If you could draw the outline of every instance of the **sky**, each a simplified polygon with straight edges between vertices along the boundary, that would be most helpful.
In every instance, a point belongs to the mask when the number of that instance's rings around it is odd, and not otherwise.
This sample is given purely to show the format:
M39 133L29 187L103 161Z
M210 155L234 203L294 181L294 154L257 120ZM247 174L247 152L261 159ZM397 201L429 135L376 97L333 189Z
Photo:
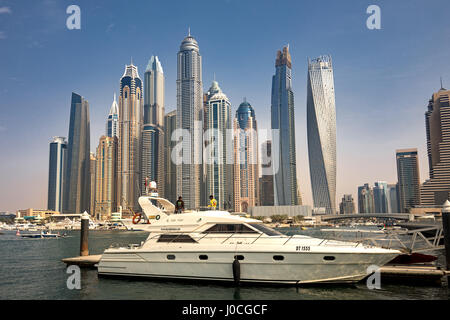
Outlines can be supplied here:
M418 148L421 182L428 178L424 113L432 93L440 89L440 76L446 88L450 87L450 25L448 21L449 0L348 1L226 0L156 1L150 0L114 1L0 0L0 212L28 208L47 208L49 142L56 136L68 136L71 91L79 93L89 101L91 121L91 151L95 152L99 137L104 134L107 115L125 67L132 59L142 79L147 62L153 54L158 56L164 69L166 112L176 109L176 57L179 47L189 28L198 42L203 61L203 89L208 90L215 75L221 88L231 101L233 114L245 96L254 108L259 128L270 128L270 106L271 82L277 50L289 43L292 60L292 71L295 111L298 180L304 204L312 204L307 145L306 115L307 59L328 53L333 57L337 119L337 206L343 194L353 194L356 201L357 186L378 181L396 182L395 149ZM81 30L70 30L66 27L67 7L75 3L81 8ZM366 26L367 6L377 4L381 10L381 30L369 30Z

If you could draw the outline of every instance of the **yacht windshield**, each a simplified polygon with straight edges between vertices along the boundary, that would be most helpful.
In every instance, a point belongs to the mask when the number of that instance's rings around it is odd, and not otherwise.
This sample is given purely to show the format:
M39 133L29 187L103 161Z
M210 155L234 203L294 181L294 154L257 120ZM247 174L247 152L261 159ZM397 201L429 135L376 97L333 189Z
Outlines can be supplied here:
M273 229L268 227L261 223L249 223L249 225L260 231L269 236L282 236L283 234Z

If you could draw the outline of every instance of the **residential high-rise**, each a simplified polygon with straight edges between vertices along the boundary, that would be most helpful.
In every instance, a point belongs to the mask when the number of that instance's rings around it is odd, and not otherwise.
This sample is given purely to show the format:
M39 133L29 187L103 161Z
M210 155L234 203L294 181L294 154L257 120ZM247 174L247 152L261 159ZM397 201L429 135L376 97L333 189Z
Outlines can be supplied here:
M420 185L419 162L417 149L406 149L396 150L397 174L398 178L399 212L405 213L410 211L408 209L420 204Z
M101 136L96 152L97 156L96 165L96 174L95 206L95 210L96 218L102 220L106 220L110 218L112 212L115 212L117 206L116 199L117 155L117 137Z
M271 138L274 145L274 150L277 150L273 157L275 173L274 174L274 201L276 205L299 205L298 196L297 176L296 161L295 128L294 103L294 95L292 89L291 57L289 51L289 45L278 51L275 64L276 72L272 79L271 116L271 128L278 132Z
M89 106L88 101L76 93L72 93L71 104L70 121L68 139L66 163L65 168L66 176L64 180L63 203L63 212L70 213L81 213L85 211L89 211L90 199L90 125Z
M245 99L240 105L236 112L236 116L233 122L234 136L234 199L236 212L248 212L248 208L259 205L259 168L257 125L254 109Z
M143 111L142 82L139 76L137 67L132 64L125 66L125 71L120 80L119 107L119 125L118 160L118 190L117 199L118 205L122 206L124 212L130 213L130 209L136 212L139 208L138 199L142 191L140 188L140 165L142 114Z
M165 167L165 197L174 204L178 198L176 185L177 181L176 176L176 167L175 163L172 159L172 152L175 147L176 142L171 140L172 134L176 129L177 125L176 110L173 110L165 115L164 120L164 133Z
M177 57L177 128L182 130L184 135L189 135L182 138L182 158L177 165L177 194L182 196L187 209L198 208L200 203L202 156L203 152L202 147L202 108L203 104L202 85L202 60L197 41L189 34L182 42Z
M373 188L370 187L369 184L365 184L362 186L358 187L358 212L361 213L374 213L375 211L374 198Z
M429 162L429 179L421 186L421 205L442 205L446 200L450 198L450 90L444 89L441 84L441 89L436 93L434 93L428 104L428 110L425 114L426 121L427 143L427 147Z
M54 211L62 212L62 197L64 181L65 167L64 168L65 163L67 144L64 137L54 137L52 142L50 143L49 164L48 192L48 204L47 209Z
M272 143L269 139L262 144L262 156L267 157L268 163L261 163L262 173L260 180L260 204L263 206L274 206L275 202L274 201L274 177L273 172L270 172L272 167L273 160L272 153Z
M95 216L95 201L96 181L96 158L95 154L91 153L90 154L90 195L89 200L90 198L89 213L90 215Z
M231 142L232 136L228 136L232 131L231 105L227 97L222 91L216 81L214 81L206 96L204 115L205 123L204 121L205 157L206 178L205 195L205 199L209 199L209 195L213 195L217 201L218 208L222 210L230 210L234 207L233 194L233 164Z
M387 185L388 191L388 212L391 213L399 213L400 211L399 207L398 192L398 184L389 184Z
M107 136L110 137L118 137L118 128L119 114L119 110L118 105L116 101L116 94L114 94L114 99L112 104L110 110L107 121L106 132Z
M388 191L387 182L383 181L376 181L374 185L373 191L374 201L374 212L377 213L388 213Z
M144 77L144 122L142 132L141 191L146 192L145 188L146 179L157 182L158 191L160 196L164 196L165 187L164 158L164 77L163 70L158 57L152 56L147 66Z
M340 204L340 214L351 214L355 213L355 206L353 198L354 197L350 194L344 194Z
M334 86L333 69L331 56L322 56L318 58L308 62L307 106L307 124L308 146L310 173L314 207L322 207L326 208L326 213L331 214L336 213L336 122L335 97Z

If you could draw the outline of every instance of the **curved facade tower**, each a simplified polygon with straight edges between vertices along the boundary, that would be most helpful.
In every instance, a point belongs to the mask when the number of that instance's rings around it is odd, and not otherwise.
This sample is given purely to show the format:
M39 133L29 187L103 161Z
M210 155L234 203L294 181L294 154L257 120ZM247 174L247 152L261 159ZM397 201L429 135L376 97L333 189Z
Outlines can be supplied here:
M52 142L50 143L49 164L48 192L48 204L47 208L50 210L62 212L62 201L63 197L62 197L64 182L64 168L66 156L67 144L64 137L54 137Z
M164 76L162 67L157 56L152 56L147 66L144 76L144 123L142 129L142 136L141 189L144 193L146 190L146 177L151 181L157 181L159 195L164 197L165 183L164 160Z
M248 208L259 205L259 176L257 124L253 107L248 102L243 101L236 112L236 116L233 123L234 135L234 199L236 212L248 212Z
M276 72L272 79L271 121L272 130L278 130L277 137L272 137L272 142L277 152L273 155L274 167L276 171L274 174L274 201L275 205L299 205L298 194L296 160L295 133L294 98L291 81L291 58L288 47L284 47L282 51L278 51L275 65L276 67Z
M204 115L205 120L204 127L205 130L206 154L207 159L205 164L206 170L206 199L209 199L209 195L213 195L217 201L218 209L232 209L234 205L233 196L233 167L232 162L227 159L231 155L231 150L227 150L227 142L231 140L226 136L232 130L231 105L227 97L222 91L216 81L214 81L206 96Z
M118 190L117 203L124 208L122 209L126 212L130 209L137 211L139 210L138 198L140 194L140 146L142 119L143 104L142 89L142 82L139 77L137 67L132 64L125 67L125 71L120 81L119 110L119 131L118 154Z
M185 204L185 208L189 209L198 208L200 204L201 172L202 150L202 108L203 104L202 85L202 60L197 41L189 34L182 42L177 57L177 129L181 129L185 133L189 133L189 137L184 137L182 144L182 152L183 162L177 165L177 195L182 196Z
M336 214L336 208L336 119L335 100L334 83L332 61L331 56L323 56L308 62L307 107L307 123L308 145L309 161L311 182L314 207L319 208L325 208L327 214Z

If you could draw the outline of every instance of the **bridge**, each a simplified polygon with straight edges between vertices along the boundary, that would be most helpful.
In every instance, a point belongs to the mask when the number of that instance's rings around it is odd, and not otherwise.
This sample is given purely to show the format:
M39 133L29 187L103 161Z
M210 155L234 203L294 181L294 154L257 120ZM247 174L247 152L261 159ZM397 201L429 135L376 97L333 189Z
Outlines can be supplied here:
M332 221L348 219L374 218L394 219L397 220L410 220L410 218L411 214L405 213L371 213L363 214L360 213L356 214L346 214L324 215L320 215L322 221Z

